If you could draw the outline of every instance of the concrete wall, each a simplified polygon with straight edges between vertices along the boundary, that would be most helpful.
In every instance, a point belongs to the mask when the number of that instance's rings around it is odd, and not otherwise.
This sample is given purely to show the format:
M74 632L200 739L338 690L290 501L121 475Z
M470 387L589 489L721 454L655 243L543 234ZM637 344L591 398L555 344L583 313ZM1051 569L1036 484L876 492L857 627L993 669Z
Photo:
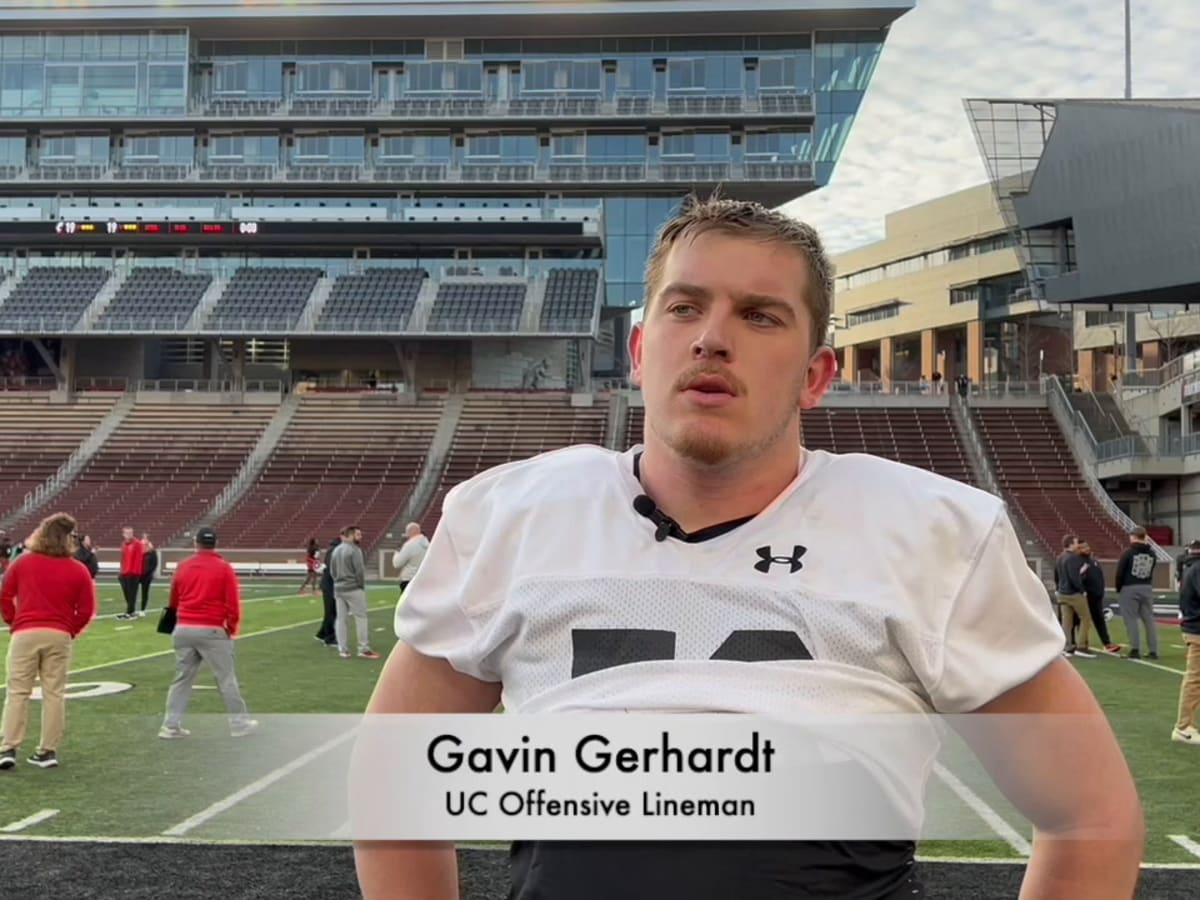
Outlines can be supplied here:
M476 388L518 390L530 387L531 372L544 361L546 365L544 374L538 381L538 388L559 390L567 388L567 341L518 340L478 340L472 343L472 384Z

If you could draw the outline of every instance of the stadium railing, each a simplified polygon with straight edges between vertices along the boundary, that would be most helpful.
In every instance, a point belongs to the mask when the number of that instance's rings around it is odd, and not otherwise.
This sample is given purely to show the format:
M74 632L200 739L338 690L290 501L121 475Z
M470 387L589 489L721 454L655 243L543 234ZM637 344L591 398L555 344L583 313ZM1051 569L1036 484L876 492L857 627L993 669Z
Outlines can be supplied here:
M1095 464L1100 461L1097 442L1082 414L1071 405L1060 379L1054 376L1047 376L1043 379L1051 410L1067 438L1080 463L1079 468L1091 491L1107 514L1128 532L1132 531L1137 525L1111 498L1094 474ZM1168 552L1152 540L1148 539L1159 561L1170 563L1173 559Z

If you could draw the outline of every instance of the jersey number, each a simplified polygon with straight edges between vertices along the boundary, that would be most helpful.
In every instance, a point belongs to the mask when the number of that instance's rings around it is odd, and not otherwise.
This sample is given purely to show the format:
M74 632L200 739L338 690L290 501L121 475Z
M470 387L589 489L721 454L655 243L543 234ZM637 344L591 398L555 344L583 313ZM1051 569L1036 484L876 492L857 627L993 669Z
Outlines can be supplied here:
M573 654L571 674L573 678L610 668L645 661L676 659L676 632L644 629L572 629ZM778 630L734 630L709 658L715 660L754 662L789 660L812 660L812 655L797 633Z

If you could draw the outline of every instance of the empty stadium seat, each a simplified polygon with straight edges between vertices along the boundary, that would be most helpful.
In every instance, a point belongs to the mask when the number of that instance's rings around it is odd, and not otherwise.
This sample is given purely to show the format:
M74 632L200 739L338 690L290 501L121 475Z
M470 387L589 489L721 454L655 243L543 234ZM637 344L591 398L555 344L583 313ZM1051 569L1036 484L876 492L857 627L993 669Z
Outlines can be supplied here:
M543 452L577 444L603 444L609 406L602 396L592 407L574 407L570 405L570 395L562 392L540 392L531 394L477 393L468 396L434 497L421 520L426 534L432 534L439 520L445 494L454 486L489 468L516 460L525 459Z
M17 524L17 533L30 528L49 511L64 510L74 515L99 548L118 547L122 525L149 532L156 543L163 546L202 516L243 465L275 411L272 405L219 406L199 405L171 406L149 403L135 405L115 431L89 461L80 476L44 507Z
M1128 544L1128 538L1094 496L1051 412L1044 408L1014 407L980 407L973 410L980 435L991 457L1002 492L1041 543L1044 550L1051 559L1061 553L1061 538L1067 534L1077 534L1089 541L1097 558L1109 559L1118 557Z
M212 276L205 274L186 274L170 268L136 268L93 324L93 330L179 330L186 324L212 281Z
M97 267L37 267L31 269L14 288L0 309L0 328L12 330L42 331L67 330L74 326L110 276L110 270Z
M247 267L238 269L207 318L205 327L212 330L239 328L271 330L289 330L294 328L323 272L316 268Z
M588 331L591 327L597 301L598 271L593 269L568 269L556 268L549 271L539 325L540 330L552 332L575 332Z
M427 270L416 268L374 268L361 274L341 276L337 279L321 313L316 330L355 331L405 331L423 283L428 276Z
M22 504L25 496L49 479L86 439L110 410L118 395L114 394L80 395L73 403L51 403L49 397L31 397L18 400L0 400L0 473L0 512L10 513ZM10 529L10 534L25 537L20 530ZM36 433L36 441L30 439Z
M315 395L305 396L255 484L216 526L226 545L250 548L301 548L314 536L323 546L344 527L355 524L364 530L364 548L368 553L383 540L383 532L402 511L422 469L442 411L442 398L435 394L422 399L417 405L397 405L391 395Z
M524 283L453 282L440 284L427 327L431 331L466 332L515 332L519 326L527 289Z

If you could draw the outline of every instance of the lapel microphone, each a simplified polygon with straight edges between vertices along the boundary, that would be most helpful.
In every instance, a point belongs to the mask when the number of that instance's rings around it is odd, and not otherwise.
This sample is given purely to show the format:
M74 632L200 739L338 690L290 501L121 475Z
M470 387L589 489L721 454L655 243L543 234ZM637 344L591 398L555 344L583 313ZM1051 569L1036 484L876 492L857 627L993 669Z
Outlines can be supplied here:
M655 502L648 495L642 494L636 497L633 502L633 508L640 515L650 520L655 526L655 541L662 542L673 535L683 540L687 540L688 536L676 522L660 510Z

